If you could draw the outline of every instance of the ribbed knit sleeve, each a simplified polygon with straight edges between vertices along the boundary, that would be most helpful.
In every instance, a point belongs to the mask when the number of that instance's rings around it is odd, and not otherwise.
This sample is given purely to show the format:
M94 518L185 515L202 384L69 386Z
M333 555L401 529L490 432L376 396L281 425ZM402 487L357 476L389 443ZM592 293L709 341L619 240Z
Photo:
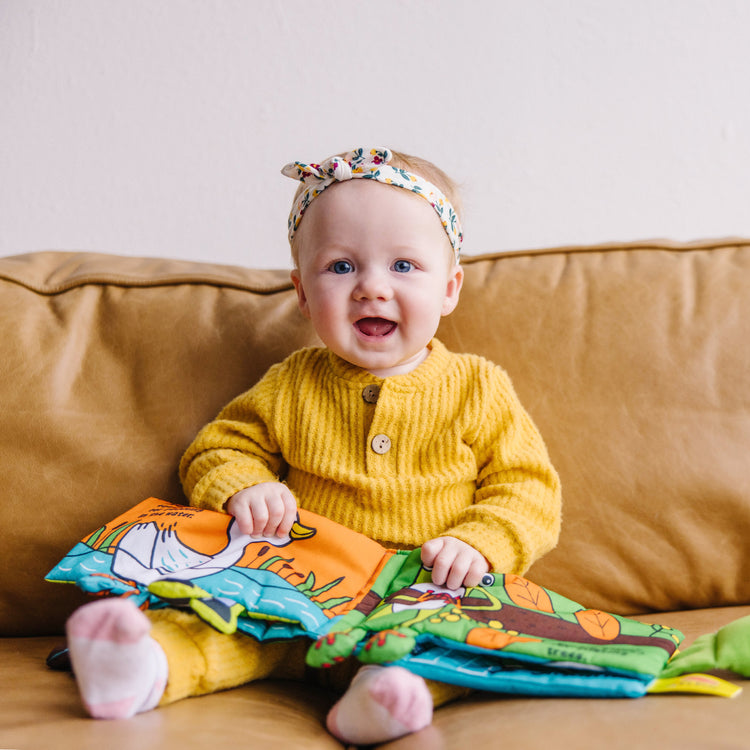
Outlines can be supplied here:
M181 459L179 473L183 488L192 506L220 511L228 499L238 491L262 482L277 480L284 469L284 462L278 442L271 429L279 376L284 366L283 362L271 368L253 388L236 398L221 411L217 418L200 431Z
M481 360L473 360L476 366L473 376L472 397L475 412L479 417L477 434L470 441L477 460L477 487L473 504L459 513L445 533L463 540L484 554L495 572L524 574L533 562L555 547L560 533L561 517L561 495L559 478L551 463L543 440L528 414L520 403L508 377L500 368Z

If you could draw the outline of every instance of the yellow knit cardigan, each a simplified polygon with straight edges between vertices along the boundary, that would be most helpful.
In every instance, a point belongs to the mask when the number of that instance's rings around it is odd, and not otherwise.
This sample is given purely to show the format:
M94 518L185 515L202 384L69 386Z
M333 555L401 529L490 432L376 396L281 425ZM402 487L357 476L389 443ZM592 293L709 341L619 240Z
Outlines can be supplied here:
M270 369L262 380L223 409L215 420L202 429L181 460L180 477L192 505L221 511L228 499L239 490L264 481L284 480L301 506L360 532L388 547L411 549L441 534L457 537L482 552L496 572L524 573L532 562L555 546L559 533L561 512L560 483L539 433L520 403L504 370L478 356L453 354L434 338L428 358L411 373L382 379L350 364L323 348L304 348Z

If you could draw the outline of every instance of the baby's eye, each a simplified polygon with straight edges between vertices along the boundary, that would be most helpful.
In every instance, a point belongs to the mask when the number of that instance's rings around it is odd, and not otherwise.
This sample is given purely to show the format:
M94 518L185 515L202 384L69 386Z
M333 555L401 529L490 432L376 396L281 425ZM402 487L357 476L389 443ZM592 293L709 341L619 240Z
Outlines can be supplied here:
M333 273L338 274L346 274L352 272L353 266L349 261L343 260L333 262L329 268Z
M397 260L393 265L393 270L399 273L407 273L412 270L414 266L410 261L404 260Z

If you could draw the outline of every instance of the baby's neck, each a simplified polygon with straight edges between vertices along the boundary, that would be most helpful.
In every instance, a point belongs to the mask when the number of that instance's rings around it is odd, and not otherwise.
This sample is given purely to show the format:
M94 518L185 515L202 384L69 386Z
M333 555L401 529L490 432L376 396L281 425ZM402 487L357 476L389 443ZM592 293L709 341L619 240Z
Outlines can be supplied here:
M394 376L407 374L411 372L421 365L428 357L431 351L429 347L425 347L420 353L406 362L390 368L372 370L368 370L369 373L379 378L385 378Z

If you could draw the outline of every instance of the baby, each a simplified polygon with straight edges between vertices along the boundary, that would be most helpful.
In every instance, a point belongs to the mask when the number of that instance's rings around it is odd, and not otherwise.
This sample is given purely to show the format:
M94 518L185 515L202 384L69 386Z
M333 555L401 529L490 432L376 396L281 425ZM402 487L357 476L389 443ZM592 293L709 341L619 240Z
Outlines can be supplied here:
M301 181L289 219L289 235L295 267L291 273L301 313L310 320L324 346L300 350L272 368L254 387L231 402L196 438L181 460L180 475L191 505L230 513L247 535L287 535L300 506L329 518L395 549L421 548L421 558L436 585L454 588L477 585L487 571L520 574L556 544L560 523L560 484L538 431L522 408L504 371L478 356L452 354L434 337L441 318L456 308L464 277L459 261L462 238L455 186L441 170L424 160L383 149L358 149L320 164L293 163L282 172ZM87 604L72 615L67 626L71 657L84 703L92 717L123 718L185 697L207 693L267 677L303 678L306 640L262 644L245 635L223 636L189 613L166 609L142 612L126 600L112 599ZM351 667L338 675L346 691L327 716L327 727L340 740L358 745L385 742L430 724L434 707L462 694L461 688L429 682L398 666L366 666L351 679Z

